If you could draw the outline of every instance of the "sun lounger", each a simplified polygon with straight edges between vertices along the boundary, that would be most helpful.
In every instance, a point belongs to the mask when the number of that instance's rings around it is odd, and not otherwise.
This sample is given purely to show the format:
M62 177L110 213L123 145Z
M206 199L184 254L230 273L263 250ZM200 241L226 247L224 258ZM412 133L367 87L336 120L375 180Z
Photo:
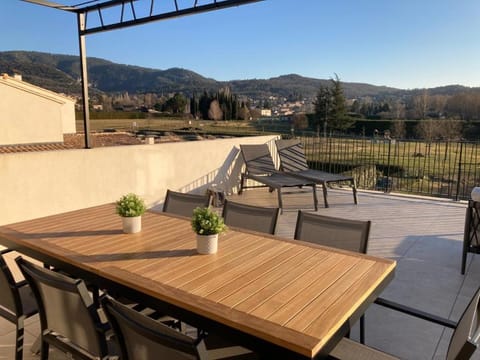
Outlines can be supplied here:
M253 145L240 145L243 158L246 165L246 171L242 174L239 195L247 188L258 187L269 187L270 191L277 190L279 208L283 212L282 189L290 187L297 187L301 188L305 186L312 187L315 212L318 208L318 202L316 194L316 186L315 182L306 180L295 176L290 175L276 169L267 144L255 144ZM264 185L248 186L245 183L248 178L254 180Z
M327 196L327 189L330 183L349 182L353 192L354 203L357 204L357 193L355 181L353 177L316 170L309 168L303 147L300 141L295 139L289 140L277 140L276 145L280 159L280 169L289 174L322 185L325 207L329 207Z

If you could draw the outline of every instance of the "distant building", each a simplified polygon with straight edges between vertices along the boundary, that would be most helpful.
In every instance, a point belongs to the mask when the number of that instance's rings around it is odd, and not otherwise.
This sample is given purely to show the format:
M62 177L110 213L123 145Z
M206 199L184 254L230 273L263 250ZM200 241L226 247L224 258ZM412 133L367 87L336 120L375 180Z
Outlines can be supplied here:
M0 145L51 143L63 142L63 134L76 133L75 120L75 100L28 83L23 81L19 74L12 77L3 73L0 77L0 129Z
M269 117L272 116L272 112L271 109L261 109L261 116L265 116Z

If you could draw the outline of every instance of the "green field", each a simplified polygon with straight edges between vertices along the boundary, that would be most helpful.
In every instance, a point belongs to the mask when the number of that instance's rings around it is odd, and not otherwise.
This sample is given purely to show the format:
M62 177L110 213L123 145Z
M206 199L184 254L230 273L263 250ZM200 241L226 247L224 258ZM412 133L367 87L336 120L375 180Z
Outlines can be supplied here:
M333 172L350 171L356 168L357 181L360 188L413 193L464 199L468 198L471 189L480 182L480 148L478 143L455 142L390 141L382 139L362 138L351 139L303 137L302 141L305 145L308 157L312 164L320 169ZM364 175L367 170L375 174Z

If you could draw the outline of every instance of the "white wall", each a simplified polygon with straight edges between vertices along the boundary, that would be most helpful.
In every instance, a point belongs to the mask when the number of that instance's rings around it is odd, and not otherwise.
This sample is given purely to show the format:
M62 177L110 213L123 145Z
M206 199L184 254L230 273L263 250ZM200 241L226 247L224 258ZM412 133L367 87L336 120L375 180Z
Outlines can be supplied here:
M240 179L240 172L243 162L239 153L239 144L267 143L276 137L270 136L237 138L148 145L122 146L88 149L6 154L0 155L0 225L1 225L116 201L122 195L129 192L134 192L144 197L149 206L160 205L163 201L166 190L170 189L186 192L201 192L214 183L229 192L236 192Z
M43 143L63 142L63 133L76 133L75 124L74 101L70 99L21 81L6 77L0 79L0 145Z

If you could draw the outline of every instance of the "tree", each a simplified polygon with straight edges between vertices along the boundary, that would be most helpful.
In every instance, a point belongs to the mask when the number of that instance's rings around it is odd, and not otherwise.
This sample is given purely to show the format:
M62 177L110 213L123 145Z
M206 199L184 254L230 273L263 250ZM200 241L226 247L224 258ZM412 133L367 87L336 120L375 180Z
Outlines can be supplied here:
M429 99L428 91L424 90L422 94L414 97L413 102L415 117L419 119L426 119L427 115Z
M323 123L324 135L326 138L327 125L328 119L329 105L331 101L331 96L330 89L324 86L320 86L319 90L317 94L316 99L314 102L315 110L315 115L313 119L313 124L316 128L318 137L320 134L320 127Z
M314 124L317 129L317 137L320 132L320 125L323 123L324 136L326 136L328 128L329 129L340 131L344 131L353 125L355 120L347 116L346 111L345 96L344 98L343 89L340 80L337 74L335 74L335 79L330 79L330 86L321 86L317 94L316 99L314 102L315 109Z
M242 106L239 110L239 111L238 115L239 119L244 120L249 120L251 115L250 116L250 112L248 108L245 104L242 104Z
M208 115L210 107L210 103L212 102L212 96L205 91L204 91L199 100L199 111L201 115L202 119L209 119L209 115Z
M333 130L344 131L351 127L355 121L346 115L346 109L345 98L343 93L343 89L339 78L337 74L335 74L335 79L330 79L332 84L330 88L331 102L328 113L329 115L329 125Z
M437 125L434 120L430 119L425 119L419 121L415 128L415 132L418 138L423 139L428 142L430 142L436 138L438 133L437 130Z
M164 111L168 111L176 114L177 113L183 113L187 104L187 100L182 94L176 93L176 94L165 102L164 107Z
M210 103L210 107L208 111L208 118L212 120L221 120L223 117L223 112L220 107L218 100L214 100Z
M397 119L392 122L392 124L390 128L390 133L393 138L400 139L404 139L406 134L406 128L405 121L404 121L400 119Z
M307 116L303 113L296 113L298 114L294 114L292 118L292 124L294 128L294 129L298 129L298 130L307 128L308 126L308 121Z

